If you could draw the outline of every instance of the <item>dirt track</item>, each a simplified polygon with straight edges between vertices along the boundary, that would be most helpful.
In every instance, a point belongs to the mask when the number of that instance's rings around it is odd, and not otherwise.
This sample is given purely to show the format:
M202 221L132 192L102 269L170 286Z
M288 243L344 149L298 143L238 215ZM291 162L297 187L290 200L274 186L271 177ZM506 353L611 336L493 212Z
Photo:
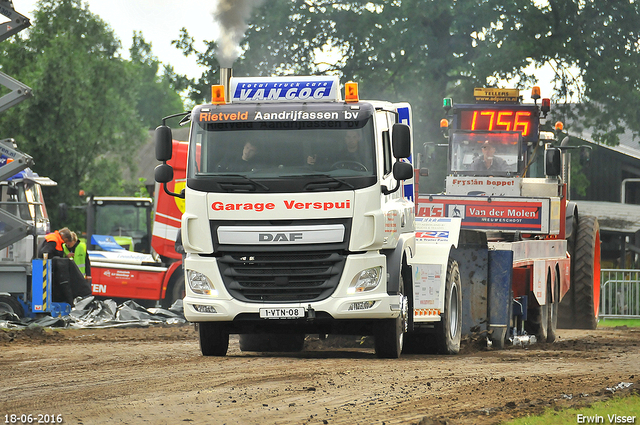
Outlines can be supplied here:
M493 351L479 348L467 342L461 355L449 357L430 355L404 355L398 360L381 360L376 358L372 349L342 342L340 347L308 337L304 352L292 354L268 354L240 352L236 336L232 336L228 357L206 358L200 355L196 334L191 326L142 328L45 331L0 331L0 413L4 422L4 414L61 414L67 424L137 423L172 424L184 422L207 424L494 424L508 418L539 412L547 407L581 406L612 395L608 388L623 382L634 383L629 389L616 391L622 394L640 390L640 329L619 329L588 331L561 331L557 343Z

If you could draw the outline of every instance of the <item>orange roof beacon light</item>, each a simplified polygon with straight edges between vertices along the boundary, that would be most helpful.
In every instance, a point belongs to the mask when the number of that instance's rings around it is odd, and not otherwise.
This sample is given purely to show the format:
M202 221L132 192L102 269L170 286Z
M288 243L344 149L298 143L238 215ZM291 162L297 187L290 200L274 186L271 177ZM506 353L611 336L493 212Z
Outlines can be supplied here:
M555 123L555 130L558 131L563 131L563 127L564 127L563 123L560 121L559 121Z
M352 82L349 82L345 83L345 102L357 102L359 101L358 92L358 83Z
M225 95L225 89L223 85L212 85L211 88L212 92L211 103L216 105L225 104L226 104Z
M440 128L443 129L448 127L449 125L448 120L446 119L441 119L440 124Z
M540 93L540 87L538 86L533 86L531 93L531 98L535 100L542 98L541 97Z
M79 197L84 197L85 195L85 191L81 189L78 193Z

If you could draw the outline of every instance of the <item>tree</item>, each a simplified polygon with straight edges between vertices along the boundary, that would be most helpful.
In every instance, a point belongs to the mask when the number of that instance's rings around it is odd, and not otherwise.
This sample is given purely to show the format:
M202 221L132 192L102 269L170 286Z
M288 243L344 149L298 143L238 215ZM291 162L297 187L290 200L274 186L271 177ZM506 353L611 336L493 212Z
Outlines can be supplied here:
M178 92L186 88L185 77L177 76L171 67L165 66L162 73L160 73L160 62L152 53L151 44L146 42L141 32L134 32L132 45L130 49L130 61L131 73L137 81L138 95L137 110L143 125L147 128L152 129L159 125L163 117L182 111L184 106L181 98Z
M504 18L505 26L516 28L504 42L505 50L520 49L527 53L532 63L538 66L549 64L555 71L555 87L554 100L558 102L577 100L579 104L578 108L564 107L563 111L568 117L579 122L579 127L592 127L594 140L605 144L616 145L625 127L630 129L637 135L640 131L640 70L637 65L640 60L640 4L632 0L609 0L604 2L569 0L552 0L534 7L524 1L507 3L504 7Z
M79 205L83 201L77 196L79 189L99 195L123 195L122 169L127 166L134 169L136 148L148 138L147 130L153 120L159 123L158 115L154 115L141 96L153 97L158 104L180 109L175 91L170 82L171 69L165 70L164 76L155 77L159 64L151 54L150 45L146 44L140 34L134 41L131 62L125 61L119 55L120 44L107 24L94 14L79 0L39 0L33 23L25 38L21 34L9 42L3 43L4 50L0 55L0 66L2 71L33 88L34 97L0 115L4 137L14 137L20 149L35 159L35 171L56 180L59 185L44 192L49 209L61 203ZM65 223L57 222L55 213L51 219L55 228L65 224L84 229L84 213L77 210L69 210L74 212ZM158 107L159 114L165 111L162 107Z
M552 65L556 73L556 101L577 96L591 110L598 108L598 115L583 122L603 130L602 142L615 143L616 126L624 124L639 132L640 82L638 32L640 25L640 5L632 0L613 0L605 2L586 2L579 0L552 0L545 3L534 0L476 1L379 0L375 1L285 0L266 0L254 12L241 47L242 55L234 66L234 75L305 74L321 70L360 82L362 96L410 101L414 107L417 140L420 144L442 138L437 127L442 114L441 99L452 96L456 102L471 101L473 87L496 85L506 79L518 79L518 88L530 88L536 80L535 73L527 73L527 66ZM207 42L206 52L196 52L188 31L184 30L176 44L186 52L196 54L199 63L209 65L209 69L195 85L191 95L194 100L202 100L207 93L206 86L215 80L216 42ZM328 49L334 53L328 63L322 63L325 56L317 54ZM624 101L624 112L614 107Z

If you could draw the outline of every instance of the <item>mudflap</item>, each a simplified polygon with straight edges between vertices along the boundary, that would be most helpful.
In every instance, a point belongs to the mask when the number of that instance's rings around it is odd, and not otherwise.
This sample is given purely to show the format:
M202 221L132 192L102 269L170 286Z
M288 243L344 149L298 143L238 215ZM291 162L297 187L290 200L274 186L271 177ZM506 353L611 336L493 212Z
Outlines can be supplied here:
M462 294L462 338L481 336L487 334L488 312L488 250L485 238L479 237L477 241L471 240L461 241L457 248L451 250L450 256L458 262L461 280ZM461 236L465 233L471 233L462 231Z
M513 251L509 250L491 250L488 254L489 259L488 280L488 335L494 347L499 348L504 348L508 337L511 336L509 330L511 325L512 305L512 297Z
M511 324L512 306L512 292L511 288L513 264L513 252L509 250L498 250L488 249L485 236L480 232L462 231L461 236L461 241L457 248L451 250L451 257L458 262L460 271L462 286L462 305L463 309L462 326L462 338L475 338L486 336L497 349L503 347L509 335L509 328Z

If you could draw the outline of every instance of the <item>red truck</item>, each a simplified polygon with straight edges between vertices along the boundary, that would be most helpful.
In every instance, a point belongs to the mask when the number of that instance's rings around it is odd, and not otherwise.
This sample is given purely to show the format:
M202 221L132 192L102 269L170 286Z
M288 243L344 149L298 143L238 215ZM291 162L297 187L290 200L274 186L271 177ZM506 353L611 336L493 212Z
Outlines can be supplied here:
M181 224L181 217L184 210L184 200L169 196L157 187L155 201L150 198L120 197L90 197L87 204L87 236L89 253L92 265L92 291L94 296L122 299L132 299L147 305L158 305L167 308L177 300L183 298L184 290L184 278L181 253L176 252L175 243ZM185 167L188 143L173 140L175 179L170 189L179 192L185 186ZM117 238L121 245L112 244ZM98 235L108 235L107 239Z

